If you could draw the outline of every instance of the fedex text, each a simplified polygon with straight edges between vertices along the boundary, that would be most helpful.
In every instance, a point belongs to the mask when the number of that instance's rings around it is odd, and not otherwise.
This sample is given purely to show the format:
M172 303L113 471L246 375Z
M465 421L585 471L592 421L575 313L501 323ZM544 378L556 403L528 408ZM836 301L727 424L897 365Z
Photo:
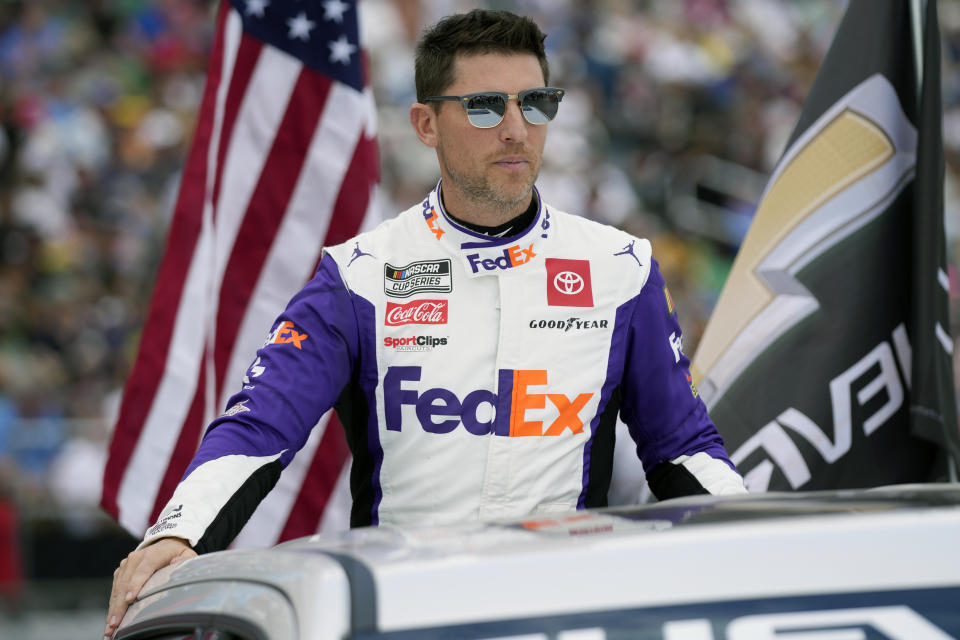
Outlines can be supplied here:
M500 369L498 377L498 388L496 392L484 389L477 389L460 398L453 391L440 387L423 390L418 389L423 369L419 366L394 366L387 370L384 380L384 392L386 428L392 431L401 431L404 405L415 407L415 413L421 428L429 433L444 434L452 431L462 424L469 433L480 436L489 434L512 437L561 436L567 433L582 434L584 424L580 414L594 393L579 393L572 397L562 393L550 392L547 370L522 370ZM548 400L552 409L545 414L550 420L528 420L527 411L548 409ZM482 412L481 405L488 405Z
M503 250L502 254L496 258L481 258L480 254L476 253L466 255L473 273L477 273L481 267L486 271L509 269L524 264L528 262L537 255L533 250L533 243L524 248L519 245L514 245Z

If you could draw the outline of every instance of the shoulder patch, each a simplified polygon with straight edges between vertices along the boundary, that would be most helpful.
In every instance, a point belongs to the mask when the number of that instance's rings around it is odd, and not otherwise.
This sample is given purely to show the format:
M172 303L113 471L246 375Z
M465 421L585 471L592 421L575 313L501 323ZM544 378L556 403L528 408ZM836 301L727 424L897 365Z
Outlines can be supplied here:
M665 284L663 287L663 292L665 300L668 313L669 317L675 314L675 306L668 288Z
M293 344L298 350L302 350L302 342L308 339L309 336L305 333L301 333L292 321L287 320L280 323L272 332L263 345L265 347L272 344Z

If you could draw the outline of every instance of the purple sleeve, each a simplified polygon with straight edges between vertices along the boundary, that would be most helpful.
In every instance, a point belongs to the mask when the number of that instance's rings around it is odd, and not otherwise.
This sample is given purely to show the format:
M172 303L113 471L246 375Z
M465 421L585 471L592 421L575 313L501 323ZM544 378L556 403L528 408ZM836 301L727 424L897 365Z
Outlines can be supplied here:
M313 278L291 301L276 321L269 336L245 374L242 389L228 400L226 413L210 424L197 453L184 474L184 479L197 467L207 461L226 455L266 456L285 451L279 460L284 468L306 441L311 430L325 412L331 408L350 379L358 359L358 332L354 306L333 258L326 255Z
M629 303L633 308L628 320L624 373L621 388L622 397L621 416L637 445L637 452L647 473L662 463L683 455L705 452L733 467L724 448L723 443L700 398L689 373L689 360L680 347L681 330L657 263L653 260L649 277L640 294Z

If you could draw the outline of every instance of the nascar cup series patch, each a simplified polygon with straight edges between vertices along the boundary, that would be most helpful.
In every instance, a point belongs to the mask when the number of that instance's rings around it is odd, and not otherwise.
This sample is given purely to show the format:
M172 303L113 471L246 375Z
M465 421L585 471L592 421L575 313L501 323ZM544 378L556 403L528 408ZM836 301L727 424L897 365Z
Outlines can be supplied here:
M384 268L384 291L386 295L394 297L408 297L415 294L427 292L438 293L448 293L452 291L451 259L446 259L413 262L402 267L395 267L387 263Z

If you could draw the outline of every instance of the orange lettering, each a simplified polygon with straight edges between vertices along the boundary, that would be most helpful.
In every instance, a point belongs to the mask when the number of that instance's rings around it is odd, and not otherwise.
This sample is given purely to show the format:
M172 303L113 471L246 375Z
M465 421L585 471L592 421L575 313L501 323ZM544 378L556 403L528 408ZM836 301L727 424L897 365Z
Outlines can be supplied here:
M525 529L536 530L545 527L554 527L559 525L558 521L550 519L541 520L526 521L521 524Z
M274 333L270 342L273 344L278 344L282 343L281 336L294 324L290 321L285 321L278 326Z
M579 394L572 403L564 394L547 394L547 396L560 412L559 416L549 427L544 435L547 436L559 436L568 426L574 434L582 433L583 424L579 417L579 412L594 394L590 393Z
M434 234L437 240L440 240L445 231L437 226L437 222L438 216L435 209L431 209L431 215L426 219L428 226Z
M293 343L298 350L302 349L301 342L307 339L309 335L305 334L299 333L291 329L289 335L284 339L283 343Z
M547 385L547 370L514 370L512 411L510 419L510 437L533 436L542 436L542 421L525 421L525 413L527 409L545 409L545 394L527 394L527 387L534 385Z
M536 256L533 250L533 244L531 243L527 249L523 249L518 245L511 246L508 250L511 263L512 266L523 264Z
M563 521L566 522L576 522L593 519L595 517L591 514L577 514L579 515L569 516L564 518Z
M276 335L273 341L274 344L284 344L293 343L297 349L302 349L301 343L308 338L307 334L296 332L292 321L284 321L278 328Z

